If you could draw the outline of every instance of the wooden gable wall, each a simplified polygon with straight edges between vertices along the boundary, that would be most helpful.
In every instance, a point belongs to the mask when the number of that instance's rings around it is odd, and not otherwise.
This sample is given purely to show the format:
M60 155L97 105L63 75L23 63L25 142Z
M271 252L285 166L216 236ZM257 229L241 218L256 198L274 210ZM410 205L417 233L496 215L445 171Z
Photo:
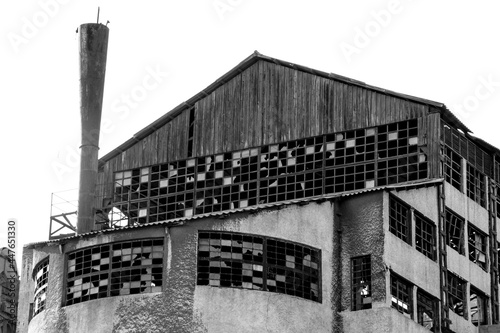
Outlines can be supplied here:
M260 60L194 104L193 156L201 156L301 138L365 127L370 127L404 120L424 117L419 121L423 127L437 131L423 134L419 144L430 144L427 148L429 158L434 159L438 151L440 117L436 110L430 109L428 105L407 100L355 85L307 73L299 70ZM188 148L190 117L190 109L187 108L176 117L130 148L105 163L101 180L110 185L113 181L113 172L188 158ZM437 156L435 161L431 161L431 176L438 176ZM100 195L111 195L112 186L107 186L105 192ZM432 136L434 141L427 137Z

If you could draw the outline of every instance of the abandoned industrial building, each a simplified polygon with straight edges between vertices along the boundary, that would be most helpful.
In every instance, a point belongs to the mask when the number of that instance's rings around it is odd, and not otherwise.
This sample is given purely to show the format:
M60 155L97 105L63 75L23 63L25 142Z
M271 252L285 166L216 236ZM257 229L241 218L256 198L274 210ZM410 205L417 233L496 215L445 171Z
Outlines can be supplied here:
M80 26L82 85L91 89L82 89L82 169L77 226L65 214L52 219L50 239L24 247L17 332L350 332L499 332L498 227L500 216L500 150L472 135L469 129L443 104L382 89L354 80L254 53L201 92L169 112L97 161L98 128L102 99L108 30L104 25L92 24Z

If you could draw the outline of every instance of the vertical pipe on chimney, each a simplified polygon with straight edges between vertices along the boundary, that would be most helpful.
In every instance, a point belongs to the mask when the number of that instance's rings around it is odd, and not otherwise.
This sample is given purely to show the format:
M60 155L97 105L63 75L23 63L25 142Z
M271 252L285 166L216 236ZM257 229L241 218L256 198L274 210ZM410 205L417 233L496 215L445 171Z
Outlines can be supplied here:
M98 167L99 136L101 117L105 75L109 29L101 24L82 24L79 29L80 33L80 97L81 101L80 108L82 129L79 192L78 214L77 221L77 234L87 233L94 229L94 206Z

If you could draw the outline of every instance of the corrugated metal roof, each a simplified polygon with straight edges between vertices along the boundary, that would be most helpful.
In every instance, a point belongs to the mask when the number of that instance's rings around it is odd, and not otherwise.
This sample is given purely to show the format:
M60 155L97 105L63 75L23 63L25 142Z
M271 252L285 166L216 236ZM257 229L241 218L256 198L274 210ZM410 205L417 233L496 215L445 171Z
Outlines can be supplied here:
M272 203L259 204L259 205L225 211L201 214L188 217L179 218L166 221L152 222L139 225L126 226L121 228L101 230L67 237L63 238L27 244L25 247L33 247L50 243L56 243L60 242L64 243L65 241L77 238L84 238L106 233L155 226L161 225L166 226L176 226L184 224L186 222L204 218L225 216L237 213L256 211L264 209L295 204L305 204L312 202L324 201L336 198L349 197L377 191L388 190L400 190L432 186L439 183L442 183L445 179L440 178L428 180L402 183L398 184L370 188L345 192L329 194L313 197L283 201Z
M99 166L102 167L106 162L115 157L152 133L167 123L178 115L183 111L192 107L199 100L205 97L240 73L260 60L266 61L333 80L339 81L403 99L435 107L449 124L461 129L465 132L471 132L457 117L450 112L444 104L426 99L400 93L369 85L363 82L345 77L337 74L324 72L310 68L263 55L256 51L240 63L209 86L188 100L182 103L137 133L131 138L99 159Z

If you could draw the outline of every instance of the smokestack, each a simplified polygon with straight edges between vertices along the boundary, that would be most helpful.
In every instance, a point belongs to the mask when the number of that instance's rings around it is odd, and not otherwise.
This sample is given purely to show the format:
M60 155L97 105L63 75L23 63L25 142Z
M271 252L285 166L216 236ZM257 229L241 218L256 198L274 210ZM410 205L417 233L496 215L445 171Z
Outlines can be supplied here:
M92 23L90 24L82 24L79 29L80 33L80 97L81 101L80 108L82 129L79 192L79 198L77 224L77 234L90 232L94 227L94 207L96 188L98 165L99 136L101 117L105 75L107 52L109 30L105 25Z

